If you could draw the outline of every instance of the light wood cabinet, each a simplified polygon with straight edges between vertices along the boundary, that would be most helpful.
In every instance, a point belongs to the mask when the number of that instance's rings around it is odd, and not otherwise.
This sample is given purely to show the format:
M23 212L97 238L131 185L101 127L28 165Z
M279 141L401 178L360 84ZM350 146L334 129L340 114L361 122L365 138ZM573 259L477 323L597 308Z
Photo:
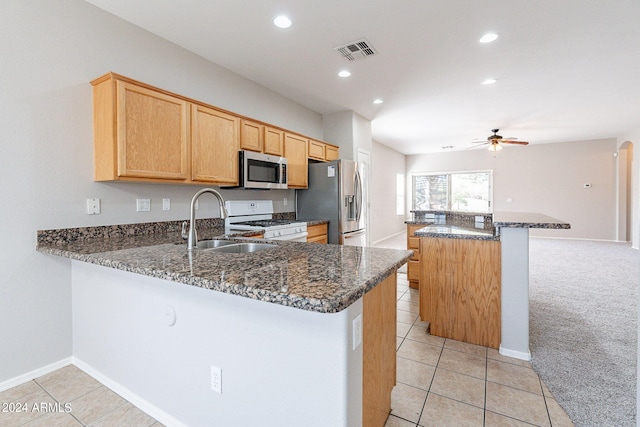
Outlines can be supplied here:
M264 153L284 157L284 131L273 127L265 126L264 131Z
M324 161L328 161L337 160L339 157L339 151L338 147L328 144L324 142L310 139L308 149L308 158L314 160Z
M288 180L288 184L289 188L308 188L308 166L307 153L308 139L299 135L285 132L284 137L284 157L287 158Z
M240 149L259 152L263 152L264 138L264 127L262 124L252 121L243 119L241 120L240 137Z
M323 161L325 160L325 144L322 142L314 140L309 140L308 157L312 159Z
M114 73L107 74L91 82L93 86L94 120L94 180L99 181L136 181L196 184L206 183L233 186L238 184L238 150L243 149L284 157L288 160L288 181L290 188L308 188L308 158L327 162L339 157L338 147L247 118L202 103L128 78Z
M109 78L103 78L95 82L93 87L94 117L94 179L100 181L119 180L123 179L145 181L173 181L180 182L188 179L188 156L189 118L188 103L184 100L131 83Z
M397 284L395 271L374 288L365 294L363 298L363 418L362 426L383 427L391 410L391 392L396 383L396 326Z
M328 242L328 224L318 224L310 226L308 224L307 229L308 234L307 238L307 242L327 244Z
M238 173L239 131L240 119L236 116L214 109L198 105L192 105L192 134L191 149L192 171L191 177L192 181L231 185L238 185Z
M419 289L421 269L420 264L421 259L420 244L420 238L413 236L414 232L426 226L426 224L407 224L407 249L413 250L414 254L407 264L407 278L409 282L409 286L414 289Z
M325 144L325 160L327 161L331 161L339 159L339 147L328 144Z
M422 263L420 286L420 316L422 320L430 322L430 334L493 348L499 348L501 335L501 262L500 241L484 240L420 237Z

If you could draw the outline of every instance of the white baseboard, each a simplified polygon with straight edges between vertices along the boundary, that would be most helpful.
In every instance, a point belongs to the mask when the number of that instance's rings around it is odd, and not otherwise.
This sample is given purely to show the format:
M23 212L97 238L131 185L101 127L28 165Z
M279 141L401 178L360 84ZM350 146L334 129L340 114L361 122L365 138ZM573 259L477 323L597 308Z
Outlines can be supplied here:
M57 370L66 366L72 364L72 356L26 373L14 378L4 381L0 383L0 392L1 392L20 385L47 374Z
M522 360L529 361L531 360L531 355L530 351L526 352L517 351L508 349L506 349L501 345L499 349L499 353L504 356L510 357Z
M73 356L72 360L73 364L86 373L119 395L147 414L168 427L189 427L161 409L139 396L120 384L110 379L98 371L88 364Z
M407 233L406 232L406 230L404 230L388 236L381 239L376 240L376 241L371 243L371 246L374 246L385 240L392 238L401 234Z

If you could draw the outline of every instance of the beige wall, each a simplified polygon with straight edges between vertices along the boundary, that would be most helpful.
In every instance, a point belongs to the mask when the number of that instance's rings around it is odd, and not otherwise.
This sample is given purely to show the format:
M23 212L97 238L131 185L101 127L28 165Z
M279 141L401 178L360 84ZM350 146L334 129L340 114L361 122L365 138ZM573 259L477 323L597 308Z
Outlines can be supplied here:
M532 230L530 235L590 239L617 240L616 186L617 178L617 158L613 156L617 148L616 139L608 139L550 144L508 147L496 153L483 149L446 153L407 156L408 191L411 191L410 174L420 172L477 170L493 170L493 189L494 211L537 212L569 222L572 230ZM591 183L591 189L584 188L585 183Z
M401 154L382 144L373 141L372 145L371 160L370 211L370 243L374 243L405 230L405 215L396 215L396 174L405 174L405 155Z

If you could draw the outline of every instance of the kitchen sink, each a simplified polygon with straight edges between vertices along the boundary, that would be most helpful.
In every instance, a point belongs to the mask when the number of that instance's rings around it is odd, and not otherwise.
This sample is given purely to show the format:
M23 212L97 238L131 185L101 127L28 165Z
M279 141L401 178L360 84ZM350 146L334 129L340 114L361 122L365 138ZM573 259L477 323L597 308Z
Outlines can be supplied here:
M257 243L240 243L234 242L231 244L215 247L210 248L209 251L215 252L228 253L251 253L274 248L278 246L273 244Z
M217 248L225 246L238 244L238 242L229 240L219 240L215 239L213 240L206 240L198 241L197 244L197 248L202 249L210 249Z

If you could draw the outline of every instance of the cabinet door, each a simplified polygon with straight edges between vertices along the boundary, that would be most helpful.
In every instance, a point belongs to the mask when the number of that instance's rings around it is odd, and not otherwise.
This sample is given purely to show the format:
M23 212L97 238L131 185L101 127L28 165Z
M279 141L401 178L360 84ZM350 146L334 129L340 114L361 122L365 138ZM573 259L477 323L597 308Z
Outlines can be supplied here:
M186 101L126 82L117 81L117 109L116 113L117 133L117 177L157 178L155 179L184 180L188 178L188 148L188 105Z
M308 154L309 158L322 161L325 161L325 144L321 142L313 140L309 140L309 150Z
M282 130L265 126L264 133L264 153L278 156L282 157L284 154L284 133Z
M238 185L238 168L239 132L240 118L211 108L198 105L192 105L192 121L191 150L192 180L194 181L233 185Z
M317 243L321 243L328 244L328 235L327 237L328 229L328 224L319 224L311 226L307 225L307 230L308 234L307 238L307 242Z
M339 159L339 148L331 145L326 144L325 149L325 157L326 161L331 161Z
M263 142L264 126L258 123L243 119L241 121L240 144L241 149L259 152L263 152Z
M307 151L308 139L301 136L287 133L285 133L284 148L284 157L286 157L288 162L288 186L291 188L308 188L308 168Z

